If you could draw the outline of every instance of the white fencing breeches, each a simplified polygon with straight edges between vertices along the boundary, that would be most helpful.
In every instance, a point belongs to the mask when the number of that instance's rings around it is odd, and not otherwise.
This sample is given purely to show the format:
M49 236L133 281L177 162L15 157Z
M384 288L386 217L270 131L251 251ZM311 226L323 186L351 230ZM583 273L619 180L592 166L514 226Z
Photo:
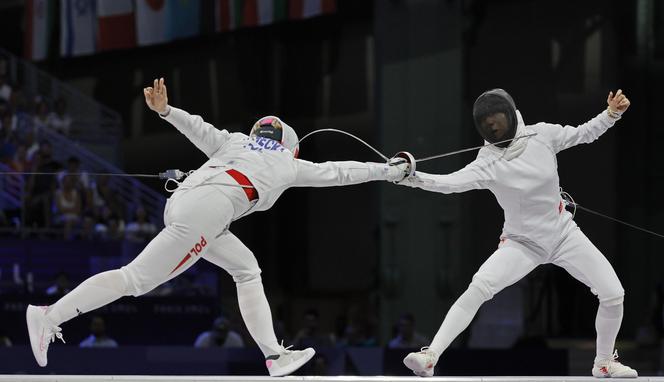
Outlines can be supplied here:
M440 355L459 334L469 325L482 303L490 299L497 293L520 280L540 264L552 263L563 268L575 278L589 287L598 298L600 302L596 323L597 333L597 352L599 358L603 358L607 352L612 354L622 315L612 311L621 311L624 290L611 264L579 229L573 229L553 253L546 257L517 242L508 239L486 260L474 276L468 289L452 306L429 348ZM618 305L621 308L610 308Z
M164 214L165 227L144 249L134 260L124 267L94 275L49 307L47 318L56 326L82 313L88 312L110 303L123 296L140 296L184 272L202 257L223 268L233 277L238 289L239 306L248 329L265 354L274 354L278 346L273 330L270 309L264 294L260 275L261 271L252 252L227 230L234 215L234 205L216 186L203 186L177 192L168 200Z

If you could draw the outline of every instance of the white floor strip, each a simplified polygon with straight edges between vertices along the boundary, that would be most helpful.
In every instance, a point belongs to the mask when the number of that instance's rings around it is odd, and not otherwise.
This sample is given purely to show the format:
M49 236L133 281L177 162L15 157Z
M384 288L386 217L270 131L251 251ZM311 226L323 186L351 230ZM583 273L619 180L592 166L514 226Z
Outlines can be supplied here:
M95 381L142 382L177 382L181 381L200 382L220 382L235 381L239 382L292 381L339 382L388 382L392 381L403 382L407 381L430 382L564 382L599 381L592 377L508 377L436 377L423 379L419 377L401 377L379 376L372 377L340 376L331 377L317 376L294 376L278 378L274 378L263 376L121 376L65 375L0 375L0 382L72 382ZM624 379L625 382L635 381L664 382L664 377L641 377L637 379Z

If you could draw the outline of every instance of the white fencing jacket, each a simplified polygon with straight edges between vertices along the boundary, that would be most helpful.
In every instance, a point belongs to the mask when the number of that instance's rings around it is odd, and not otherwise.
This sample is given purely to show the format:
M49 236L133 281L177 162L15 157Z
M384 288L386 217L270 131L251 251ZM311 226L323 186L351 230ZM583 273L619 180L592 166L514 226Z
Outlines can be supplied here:
M548 253L554 250L564 233L569 232L570 224L575 226L571 214L565 211L560 194L560 190L556 156L558 152L579 144L592 142L614 125L617 119L610 117L605 110L590 121L575 127L544 123L526 126L517 110L518 124L517 136L533 133L537 135L515 141L505 149L487 146L479 150L477 158L459 171L445 175L433 175L418 171L413 177L404 180L401 184L441 193L457 193L477 189L488 189L493 193L504 212L505 220L501 237L536 245Z
M191 174L179 186L184 189L214 182L213 178L223 174L230 169L235 169L246 176L258 192L259 199L244 215L252 212L266 210L270 208L287 188L301 186L321 187L349 185L379 180L395 181L403 177L403 171L395 166L379 163L366 163L351 161L316 163L294 158L292 153L276 141L260 137L250 137L241 133L231 133L226 130L219 130L196 115L191 115L183 110L170 106L170 112L163 118L174 126L210 159Z

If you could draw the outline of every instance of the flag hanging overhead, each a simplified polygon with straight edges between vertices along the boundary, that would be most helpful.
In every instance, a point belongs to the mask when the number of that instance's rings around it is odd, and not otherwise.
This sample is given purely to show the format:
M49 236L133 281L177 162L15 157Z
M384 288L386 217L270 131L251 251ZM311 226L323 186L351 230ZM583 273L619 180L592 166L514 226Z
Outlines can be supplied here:
M61 30L60 47L61 55L67 57L89 54L95 52L96 32L96 0L61 0Z
M136 46L136 39L134 7L133 0L97 0L98 32L97 36L98 50L102 51L107 50L129 48Z
M42 60L48 57L51 38L53 35L55 17L56 13L55 2L47 0L26 0L25 6L26 24L26 31L24 43L24 55L27 59L36 60Z

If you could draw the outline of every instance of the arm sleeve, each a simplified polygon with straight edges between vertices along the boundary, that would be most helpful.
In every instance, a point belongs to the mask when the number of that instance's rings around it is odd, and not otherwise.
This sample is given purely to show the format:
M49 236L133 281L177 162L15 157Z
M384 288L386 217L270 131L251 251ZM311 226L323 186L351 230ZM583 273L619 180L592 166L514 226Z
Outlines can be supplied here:
M207 156L210 157L229 139L230 133L226 130L218 130L212 125L206 122L199 115L192 115L181 109L170 106L170 112L165 116L160 116L173 125L179 131L183 134L199 149Z
M380 180L394 181L399 179L403 176L403 172L398 167L379 163L366 163L353 161L349 161L314 163L303 160L297 160L297 175L293 186L300 187L308 186L313 187L321 187L349 185Z
M438 175L417 171L414 176L408 178L399 184L430 191L447 194L454 193L459 193L471 190L489 188L494 178L488 161L484 160L475 160L462 169L450 174Z
M619 118L611 118L606 110L601 113L589 121L578 126L565 126L553 124L542 123L535 126L536 131L549 139L553 148L556 153L579 144L586 143L591 143L597 139L611 127L612 127Z

